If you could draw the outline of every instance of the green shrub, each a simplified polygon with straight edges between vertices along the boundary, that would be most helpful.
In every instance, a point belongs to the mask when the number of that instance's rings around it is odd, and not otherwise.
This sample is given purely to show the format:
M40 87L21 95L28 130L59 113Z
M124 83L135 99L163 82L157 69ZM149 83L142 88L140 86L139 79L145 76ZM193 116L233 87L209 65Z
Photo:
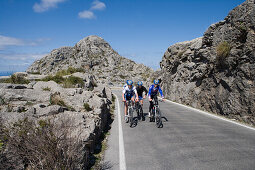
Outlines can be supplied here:
M90 111L92 111L92 109L88 103L84 103L84 109L89 112Z
M51 88L47 87L41 89L44 91L51 91Z
M63 87L66 88L72 88L76 86L74 85L78 85L80 87L84 87L85 84L84 83L82 78L77 77L73 76L69 76L68 78L65 78L59 75L53 76L49 75L51 76L48 76L42 79L42 81L54 81L59 84L63 84Z
M66 70L61 70L56 73L56 75L61 76L69 75L74 73L77 72L84 72L86 71L82 68L76 68L70 67Z
M217 56L218 56L222 58L226 58L230 53L231 47L229 43L224 41L225 42L220 43L217 47Z
M48 75L50 76L47 76L41 80L44 81L54 81L59 84L64 82L65 80L66 79L61 76L57 75L56 76Z
M0 82L5 83L20 84L28 84L31 82L23 77L14 75L11 75L11 77L3 80Z
M216 50L217 54L216 59L216 65L220 67L224 66L226 59L229 55L230 53L231 47L229 43L224 41L224 42L221 43L217 46Z
M83 79L78 77L73 76L69 76L68 79L67 77L63 83L64 88L71 88L76 86L74 85L78 85L80 87L84 87L85 84L84 83Z

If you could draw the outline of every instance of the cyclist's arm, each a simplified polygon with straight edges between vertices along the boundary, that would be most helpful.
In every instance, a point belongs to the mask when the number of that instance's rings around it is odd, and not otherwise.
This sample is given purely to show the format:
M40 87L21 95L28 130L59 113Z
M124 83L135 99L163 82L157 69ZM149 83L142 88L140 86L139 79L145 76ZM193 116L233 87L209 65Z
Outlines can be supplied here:
M153 87L152 85L149 89L148 96L150 100L151 95L151 91Z
M159 91L162 98L164 98L164 96L161 88L159 86Z
M134 86L134 92L136 96L136 100L138 100L138 94L136 88Z
M148 93L148 91L147 90L143 85L143 89L145 93L145 97Z
M123 102L124 100L125 102L125 97L124 96L126 92L126 91L125 87L122 93Z

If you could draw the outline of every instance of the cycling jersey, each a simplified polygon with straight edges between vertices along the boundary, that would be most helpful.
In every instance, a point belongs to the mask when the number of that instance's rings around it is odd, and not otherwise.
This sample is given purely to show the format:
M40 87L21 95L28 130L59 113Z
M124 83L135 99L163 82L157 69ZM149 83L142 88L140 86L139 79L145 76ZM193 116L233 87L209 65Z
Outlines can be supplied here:
M136 89L133 85L130 89L127 85L123 90L123 94L124 94L126 99L130 100L135 94L136 93L137 93Z
M159 85L156 87L154 86L156 85L151 85L149 89L148 97L149 95L149 97L154 96L156 96L158 94L158 90L160 93L162 98L163 96L164 98L163 93Z
M138 97L142 97L143 95L143 93L144 91L146 96L148 92L147 89L143 86L142 85L140 89L138 85L136 88L138 96Z

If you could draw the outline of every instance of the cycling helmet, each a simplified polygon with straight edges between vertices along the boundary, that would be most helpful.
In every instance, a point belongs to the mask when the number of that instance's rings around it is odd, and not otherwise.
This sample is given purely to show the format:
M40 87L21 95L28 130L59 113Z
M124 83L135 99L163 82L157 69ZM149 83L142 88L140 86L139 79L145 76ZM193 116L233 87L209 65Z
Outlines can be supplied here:
M127 80L127 85L132 85L133 83L133 81L131 80Z
M157 85L159 84L159 80L154 80L154 84Z
M140 80L137 84L138 86L142 86L143 84Z

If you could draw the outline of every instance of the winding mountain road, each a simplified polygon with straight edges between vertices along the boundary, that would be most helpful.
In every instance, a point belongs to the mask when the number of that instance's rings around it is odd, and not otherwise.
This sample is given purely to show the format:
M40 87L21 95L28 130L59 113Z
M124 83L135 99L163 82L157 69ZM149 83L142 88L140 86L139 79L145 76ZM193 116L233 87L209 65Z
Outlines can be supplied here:
M112 90L118 99L116 106L115 119L112 125L111 134L108 140L108 148L105 153L105 162L107 162L113 167L110 169L123 170L165 170L178 169L182 170L191 169L197 170L202 169L221 169L226 170L230 169L245 170L255 170L255 129L212 115L170 102L160 102L160 107L163 114L168 120L163 122L164 128L156 128L155 124L149 121L147 116L145 121L138 122L136 127L131 128L124 121L123 115L124 107L121 97L121 90ZM148 113L149 102L146 98L144 106L144 112Z

